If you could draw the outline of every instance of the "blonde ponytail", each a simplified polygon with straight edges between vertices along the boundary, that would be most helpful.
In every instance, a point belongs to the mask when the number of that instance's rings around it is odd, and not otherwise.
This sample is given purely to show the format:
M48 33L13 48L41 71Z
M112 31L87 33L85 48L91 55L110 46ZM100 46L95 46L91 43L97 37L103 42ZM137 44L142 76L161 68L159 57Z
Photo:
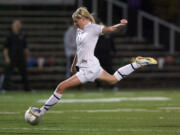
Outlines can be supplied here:
M82 7L78 8L73 14L72 17L73 19L77 18L82 19L80 18L84 17L88 19L94 24L95 24L95 20L92 14L90 14L88 10L86 9L88 8Z
M92 14L90 14L89 17L90 21L94 24L96 23L94 18Z

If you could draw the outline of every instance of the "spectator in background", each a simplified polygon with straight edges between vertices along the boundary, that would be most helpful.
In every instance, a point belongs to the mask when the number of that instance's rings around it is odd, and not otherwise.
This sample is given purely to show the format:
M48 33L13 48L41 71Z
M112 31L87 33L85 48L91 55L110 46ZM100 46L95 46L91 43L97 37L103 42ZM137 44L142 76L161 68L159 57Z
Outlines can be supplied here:
M104 69L111 74L114 72L112 66L112 58L115 54L116 52L114 42L112 36L112 35L105 34L107 35L103 35L99 36L99 38L96 45L95 51L95 55L99 60L100 64L103 68ZM101 88L101 83L98 81L96 81L97 86L100 90ZM101 21L97 20L97 23L101 25L103 25L103 23ZM117 87L112 86L115 88Z
M5 66L4 76L4 80L2 83L2 87L1 89L5 90L10 89L9 80L10 82L10 77L14 68L16 67L22 77L22 80L24 84L24 90L29 91L30 89L27 74L27 65L26 60L27 60L29 55L29 51L27 47L26 38L21 28L22 28L22 24L20 20L14 20L12 24L12 30L6 37L4 43L4 48L3 53L5 60L6 65Z
M37 62L38 68L42 69L44 66L45 62L45 58L41 57L39 57L38 59L37 57Z
M48 62L48 66L53 67L54 67L56 62L56 58L54 56L50 56L52 57L49 57Z
M100 63L101 66L107 71L112 74L113 73L112 64L112 58L116 51L114 46L114 42L112 36L110 35L101 35L98 40L95 50L95 56L99 59Z
M28 60L28 67L32 68L33 67L34 67L36 62L35 59L36 58L30 57Z
M71 75L71 70L70 72L71 66L71 65L73 61L76 51L76 29L72 26L70 26L65 33L64 38L64 46L66 58L66 78L69 78Z

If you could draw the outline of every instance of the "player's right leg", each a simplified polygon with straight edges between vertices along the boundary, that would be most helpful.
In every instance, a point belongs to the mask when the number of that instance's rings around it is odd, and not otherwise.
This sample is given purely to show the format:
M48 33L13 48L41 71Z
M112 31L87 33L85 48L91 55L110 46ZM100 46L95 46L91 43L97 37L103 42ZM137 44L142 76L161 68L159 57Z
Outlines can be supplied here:
M154 58L148 57L143 57L139 56L132 62L134 63L129 64L118 69L114 74L114 75L117 79L119 81L127 76L138 69L138 68L149 65L157 64L157 62Z
M75 75L74 75L68 79L64 81L59 84L54 92L49 98L46 102L40 109L32 107L31 108L31 112L36 116L40 116L44 115L47 110L48 110L58 102L61 98L64 91L69 88L75 86L79 85L81 83L77 76Z
M119 68L114 74L115 75L112 75L108 73L105 71L101 72L103 73L96 79L104 81L110 84L114 84L118 82L119 81L133 72L137 70L136 69L140 68L140 67L153 64L157 64L157 61L154 59L150 57L139 57L141 56L137 57L136 58L133 63L129 64Z
M9 87L10 85L10 78L12 74L13 68L15 67L15 63L13 62L9 63L11 64L6 64L4 70L4 74L3 72L4 76L4 80L2 82L2 90L5 90L11 88Z

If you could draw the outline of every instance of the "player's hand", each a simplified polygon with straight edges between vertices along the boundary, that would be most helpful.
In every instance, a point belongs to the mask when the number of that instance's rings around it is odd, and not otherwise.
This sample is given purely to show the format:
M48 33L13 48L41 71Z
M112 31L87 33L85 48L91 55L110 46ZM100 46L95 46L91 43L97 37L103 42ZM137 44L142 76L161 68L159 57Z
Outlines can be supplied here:
M76 68L77 67L73 66L71 68L71 73L74 74L77 72Z
M11 60L8 58L6 58L5 61L8 65L9 64L11 63Z
M120 20L121 24L125 25L129 22L125 19L122 19Z

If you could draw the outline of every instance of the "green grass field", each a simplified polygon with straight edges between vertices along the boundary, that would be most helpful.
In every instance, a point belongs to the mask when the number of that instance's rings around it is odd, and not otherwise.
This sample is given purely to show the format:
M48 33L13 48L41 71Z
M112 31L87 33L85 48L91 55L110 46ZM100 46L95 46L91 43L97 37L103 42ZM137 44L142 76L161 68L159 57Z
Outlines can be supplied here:
M48 91L32 93L26 93L21 91L15 92L8 92L5 94L0 94L0 135L180 135L180 91L174 89L170 90L149 90L122 90L119 92L113 92L109 91L99 92L94 90L92 91L74 91L74 90L66 92L63 97L62 102L56 105L48 112L44 116L40 124L36 126L32 126L28 124L24 121L24 113L26 109L30 106L40 107L44 104L39 101L47 99L51 94L53 92Z

